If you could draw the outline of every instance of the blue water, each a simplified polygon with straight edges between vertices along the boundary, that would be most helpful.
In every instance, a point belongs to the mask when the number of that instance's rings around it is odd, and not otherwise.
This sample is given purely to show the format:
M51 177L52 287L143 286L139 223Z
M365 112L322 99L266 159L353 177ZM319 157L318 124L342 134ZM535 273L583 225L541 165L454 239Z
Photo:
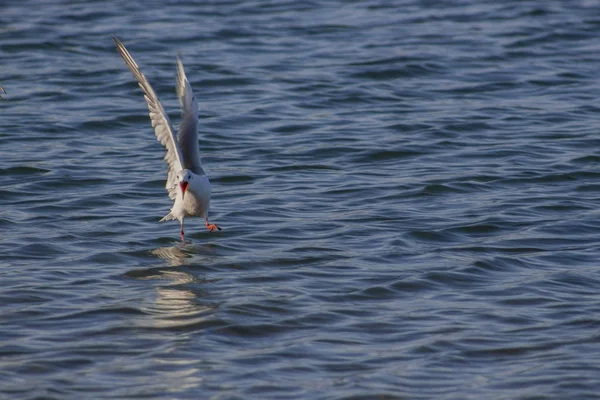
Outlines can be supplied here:
M158 7L142 1L13 1L0 4L0 84L8 91L0 105L0 398L5 399L564 399L594 399L600 392L600 75L600 8L596 1L397 1L254 1L172 2ZM175 90L175 58L180 53L200 105L200 146L204 165L212 181L211 221L224 229L207 233L202 220L186 220L187 245L180 247L178 222L158 223L172 205L165 190L164 150L154 137L143 96L113 45L114 33L123 40L154 87L175 124L180 119Z

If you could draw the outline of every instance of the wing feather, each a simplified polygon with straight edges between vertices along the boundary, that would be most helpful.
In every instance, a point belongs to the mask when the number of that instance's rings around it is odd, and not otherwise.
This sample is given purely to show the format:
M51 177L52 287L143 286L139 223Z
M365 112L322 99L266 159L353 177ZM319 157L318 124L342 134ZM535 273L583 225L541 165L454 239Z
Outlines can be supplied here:
M177 92L180 104L182 108L182 120L179 127L178 140L181 147L183 158L183 166L200 175L204 174L199 153L198 136L198 105L190 84L187 78L180 58L178 56L177 61Z
M154 129L157 140L167 149L164 158L168 165L168 170L166 188L171 199L176 199L176 175L183 167L183 162L184 158L179 145L175 137L174 132L169 118L153 89L131 55L120 40L116 36L112 36L118 51L133 74L144 94L144 97L147 103L152 126Z

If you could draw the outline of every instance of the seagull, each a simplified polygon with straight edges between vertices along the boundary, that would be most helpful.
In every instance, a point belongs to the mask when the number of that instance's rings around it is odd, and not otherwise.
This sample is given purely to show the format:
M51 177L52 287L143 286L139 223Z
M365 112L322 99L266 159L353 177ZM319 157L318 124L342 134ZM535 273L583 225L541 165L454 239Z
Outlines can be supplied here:
M2 93L6 94L6 92L1 86L0 88L0 92L4 92ZM0 94L0 99L4 100L2 99L4 99Z
M177 93L182 109L182 117L177 138L168 116L153 89L131 55L117 36L113 37L117 50L133 74L142 90L149 109L149 114L157 139L166 149L164 159L168 165L166 188L170 197L174 202L170 212L159 222L177 219L180 223L180 234L182 243L185 243L184 228L184 217L200 217L205 219L207 229L211 232L222 229L214 224L209 223L208 216L211 192L211 184L202 166L199 152L197 132L198 128L198 105L189 82L185 74L181 59L177 56Z

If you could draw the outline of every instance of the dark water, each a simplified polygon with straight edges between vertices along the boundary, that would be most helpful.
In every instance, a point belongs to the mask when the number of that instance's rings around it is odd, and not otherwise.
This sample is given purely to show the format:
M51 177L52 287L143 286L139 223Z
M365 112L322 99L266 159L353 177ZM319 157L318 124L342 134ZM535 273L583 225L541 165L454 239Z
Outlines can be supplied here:
M117 2L11 1L0 5L0 83L7 91L0 113L0 399L162 398L179 399L585 399L600 398L600 84L600 5L594 1L401 1L394 5L386 1L274 1L172 2L156 8L144 1ZM177 222L157 223L171 208L164 185L163 151L150 126L142 94L114 48L112 34L120 35L157 91L175 123L179 113L174 89L175 57L180 52L200 104L200 147L213 184L211 219L225 230L209 234L200 219L186 222L190 244L180 249Z

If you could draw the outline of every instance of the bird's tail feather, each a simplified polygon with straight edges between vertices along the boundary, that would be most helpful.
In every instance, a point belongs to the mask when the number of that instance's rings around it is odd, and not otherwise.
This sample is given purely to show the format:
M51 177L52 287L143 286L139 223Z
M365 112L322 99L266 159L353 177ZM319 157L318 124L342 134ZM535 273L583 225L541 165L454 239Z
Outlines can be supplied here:
M169 214L168 214L159 221L160 222L176 219L176 218L170 211Z

